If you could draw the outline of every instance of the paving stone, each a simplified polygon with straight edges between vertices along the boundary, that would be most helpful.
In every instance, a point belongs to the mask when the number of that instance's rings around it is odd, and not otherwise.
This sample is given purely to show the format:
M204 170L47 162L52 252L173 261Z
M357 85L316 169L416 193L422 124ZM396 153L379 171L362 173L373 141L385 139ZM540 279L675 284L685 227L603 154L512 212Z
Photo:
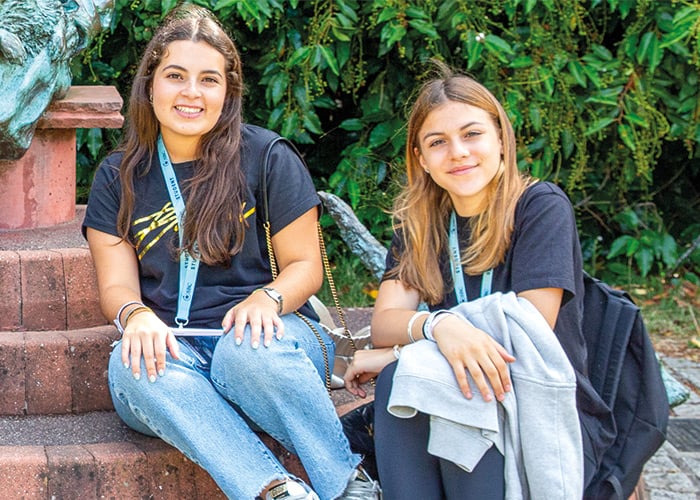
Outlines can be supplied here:
M93 500L97 498L97 469L93 455L80 445L70 445L68 446L60 446L46 447L46 452L48 459L48 490L49 498L80 500Z
M3 298L0 302L0 331L5 331L17 329L21 326L22 297L20 268L19 264L20 260L19 253L12 251L0 251L0 288Z
M0 494L2 498L11 499L42 499L47 498L47 487L48 477L47 458L43 446L0 446Z
M64 279L63 260L58 252L45 250L25 251L21 253L22 314L22 327L28 330L66 330L66 325L65 283Z
M68 340L63 336L54 332L33 332L25 332L26 362L26 401L28 414L40 414L67 413L71 411L72 391L70 382L71 376L71 369L68 359Z
M26 362L24 340L24 334L20 332L1 332L0 337L0 415L19 415L24 413L26 388L25 369Z

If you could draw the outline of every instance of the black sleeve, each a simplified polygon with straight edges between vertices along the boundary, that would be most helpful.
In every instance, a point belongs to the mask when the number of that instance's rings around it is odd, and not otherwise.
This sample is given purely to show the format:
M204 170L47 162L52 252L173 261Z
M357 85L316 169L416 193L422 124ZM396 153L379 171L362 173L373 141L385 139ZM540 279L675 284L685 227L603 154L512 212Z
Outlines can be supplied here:
M88 227L113 235L118 236L116 224L120 203L121 191L118 172L122 154L112 154L101 163L96 172L91 188L82 227L84 237Z
M312 208L319 206L321 202L307 168L303 161L291 147L283 141L274 145L271 152L267 175L267 186L271 231L273 235Z
M576 268L581 266L576 256L580 252L573 208L563 191L551 183L538 183L529 189L523 196L516 210L516 226L514 230L512 244L512 289L517 293L527 290L541 288L562 288L564 292L564 304L576 293Z

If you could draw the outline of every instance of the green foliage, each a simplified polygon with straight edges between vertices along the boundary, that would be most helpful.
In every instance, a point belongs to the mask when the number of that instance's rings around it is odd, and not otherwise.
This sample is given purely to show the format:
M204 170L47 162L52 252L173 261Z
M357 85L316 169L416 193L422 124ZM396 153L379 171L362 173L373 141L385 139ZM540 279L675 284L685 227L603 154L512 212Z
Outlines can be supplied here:
M406 113L417 84L428 73L427 59L437 58L480 79L504 104L517 130L519 166L537 177L561 184L575 203L588 266L609 267L621 274L668 271L683 248L698 236L698 227L691 234L686 230L700 213L697 186L700 173L700 2L696 0L503 0L499 2L448 0L198 0L214 10L236 40L243 57L247 89L245 113L248 121L272 128L301 145L318 186L344 197L377 237L387 243L390 232L388 210L398 185L404 181L403 164ZM118 0L111 31L102 35L74 66L74 83L115 84L126 99L134 69L144 45L164 13L175 5L175 0ZM81 138L81 152L93 165L100 155L98 131ZM698 274L696 260L685 261Z

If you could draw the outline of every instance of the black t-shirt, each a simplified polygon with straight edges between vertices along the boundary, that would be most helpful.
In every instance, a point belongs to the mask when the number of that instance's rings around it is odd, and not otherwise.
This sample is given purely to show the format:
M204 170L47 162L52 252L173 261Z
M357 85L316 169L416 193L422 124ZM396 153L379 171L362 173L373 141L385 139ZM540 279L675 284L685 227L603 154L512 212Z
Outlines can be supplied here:
M513 292L519 293L531 289L554 287L564 289L562 303L554 330L577 375L579 409L587 413L603 412L602 402L590 385L587 374L587 352L581 328L584 292L582 258L573 208L568 198L562 190L552 183L538 182L524 192L516 207L514 231L503 263L493 269L492 292ZM457 304L447 251L443 249L440 256L440 264L445 285L444 301L430 308L434 310L449 308ZM401 238L395 233L387 258L386 271L396 267L402 248ZM481 275L469 275L464 273L468 298L480 297ZM470 239L468 219L458 217L458 231L461 249L466 248Z
M253 125L243 125L242 130L241 165L246 177L245 203L241 210L248 224L242 250L231 258L230 267L200 265L197 277L188 326L218 328L227 310L244 299L254 290L272 281L263 226L264 217L259 179L262 172L262 156L265 147L277 134ZM151 167L145 176L135 178L135 204L130 236L136 243L142 299L166 323L174 326L179 290L179 261L175 252L178 242L176 218L156 154L151 162ZM310 209L321 204L308 171L299 156L287 144L279 143L273 146L267 178L267 187L271 230L272 236ZM90 194L83 224L83 233L88 227L117 236L116 222L121 198L120 182L118 172L122 157L122 153L114 153L107 157L97 170ZM193 162L172 165L180 184L193 174ZM307 303L299 311L315 319L316 315Z

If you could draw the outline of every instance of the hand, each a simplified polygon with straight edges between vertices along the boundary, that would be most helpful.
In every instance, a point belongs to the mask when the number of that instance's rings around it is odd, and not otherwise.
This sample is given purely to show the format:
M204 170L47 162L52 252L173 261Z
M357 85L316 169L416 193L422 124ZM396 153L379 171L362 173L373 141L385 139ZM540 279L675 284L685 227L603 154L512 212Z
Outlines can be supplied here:
M139 359L143 356L149 382L156 382L156 374L161 376L165 375L166 359L166 348L170 351L173 358L179 359L179 348L175 337L170 328L157 317L153 312L145 311L132 316L124 330L122 341L122 361L125 367L131 367L132 373L135 379L140 379L141 364Z
M362 398L366 397L366 392L362 389L361 385L376 377L382 370L386 366L396 360L392 348L378 348L380 349L360 350L356 351L351 362L348 366L344 376L345 388L354 395Z
M251 346L255 349L259 348L261 333L263 337L263 345L268 348L274 335L279 341L284 335L284 325L277 312L277 303L263 292L254 292L243 301L227 311L222 322L222 327L225 334L233 327L237 346L242 343L246 324L250 324L251 336Z
M433 335L440 350L452 367L461 390L467 399L472 399L472 393L466 374L468 370L484 400L491 401L492 394L488 384L489 382L498 401L503 401L506 392L510 391L512 387L507 364L516 360L505 349L486 333L474 327L457 316L449 313L433 328Z

